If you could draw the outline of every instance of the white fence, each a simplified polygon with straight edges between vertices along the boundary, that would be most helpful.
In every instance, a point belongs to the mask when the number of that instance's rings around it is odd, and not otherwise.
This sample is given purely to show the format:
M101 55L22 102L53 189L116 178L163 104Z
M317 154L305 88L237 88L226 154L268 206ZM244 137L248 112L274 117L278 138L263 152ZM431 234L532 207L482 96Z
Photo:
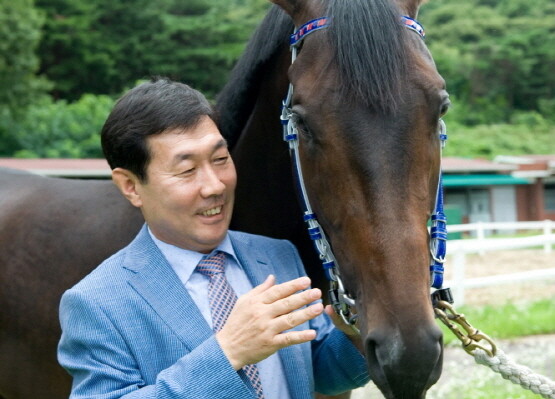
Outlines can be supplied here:
M536 222L506 222L480 223L461 225L448 225L448 232L475 232L476 239L449 240L447 244L447 253L451 255L446 266L453 268L453 279L445 282L445 286L452 288L454 299L457 305L464 305L465 289L470 288L492 286L527 281L551 279L555 279L555 256L553 264L554 268L532 270L516 273L475 278L465 278L466 254L477 253L483 255L489 252L499 250L526 248L539 246L543 247L543 251L548 254L552 252L552 247L555 243L555 235L553 231L555 227L555 222L548 220ZM493 231L540 230L542 234L527 237L509 238L486 238L486 232Z

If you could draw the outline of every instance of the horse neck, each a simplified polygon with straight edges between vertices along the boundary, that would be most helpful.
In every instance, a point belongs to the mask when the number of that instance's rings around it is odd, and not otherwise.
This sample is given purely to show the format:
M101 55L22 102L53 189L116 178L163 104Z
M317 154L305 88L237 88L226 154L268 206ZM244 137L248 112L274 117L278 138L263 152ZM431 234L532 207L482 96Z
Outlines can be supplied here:
M287 72L290 62L290 54L285 46L270 60L259 78L255 92L255 100L250 114L232 151L232 155L237 169L238 181L232 227L250 232L278 237L291 239L291 221L299 219L300 211L298 207L291 177L290 160L286 144L283 140L280 119L281 102L286 95L288 86Z

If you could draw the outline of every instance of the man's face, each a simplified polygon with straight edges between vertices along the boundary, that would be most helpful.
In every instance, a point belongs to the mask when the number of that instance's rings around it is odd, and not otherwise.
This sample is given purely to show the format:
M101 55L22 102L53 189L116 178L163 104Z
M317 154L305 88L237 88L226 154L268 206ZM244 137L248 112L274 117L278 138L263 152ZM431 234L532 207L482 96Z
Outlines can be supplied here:
M147 183L138 183L136 189L140 199L140 207L151 230L158 239L182 248L207 253L214 249L223 239L228 229L231 218L236 184L236 172L226 144L214 122L208 117L203 117L197 126L188 130L175 130L148 137L147 143L151 156L147 169Z

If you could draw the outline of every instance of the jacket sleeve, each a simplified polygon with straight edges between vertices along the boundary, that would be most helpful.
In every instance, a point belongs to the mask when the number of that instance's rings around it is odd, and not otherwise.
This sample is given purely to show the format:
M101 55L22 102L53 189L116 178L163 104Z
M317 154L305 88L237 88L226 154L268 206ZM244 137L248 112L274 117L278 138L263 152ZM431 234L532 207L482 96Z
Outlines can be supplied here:
M310 327L317 331L317 338L311 342L311 348L315 391L327 395L334 395L363 386L370 381L366 360L345 334L339 330L335 328L331 320L325 313L310 321ZM304 267L296 249L292 244L288 242L295 256L299 275L307 275Z
M327 315L323 315L313 321L312 326L318 333L317 338L311 343L312 347L312 358L315 388L316 391L327 395L335 395L353 389L361 387L368 383L370 379L366 362L364 358L343 332L335 328Z
M58 349L58 360L74 379L70 399L160 398L171 399L225 398L252 399L254 396L243 372L234 370L225 356L214 336L208 339L158 374L155 383L148 385L144 381L134 358L132 350L109 317L95 301L82 292L71 290L63 295L60 307L60 319L63 332Z

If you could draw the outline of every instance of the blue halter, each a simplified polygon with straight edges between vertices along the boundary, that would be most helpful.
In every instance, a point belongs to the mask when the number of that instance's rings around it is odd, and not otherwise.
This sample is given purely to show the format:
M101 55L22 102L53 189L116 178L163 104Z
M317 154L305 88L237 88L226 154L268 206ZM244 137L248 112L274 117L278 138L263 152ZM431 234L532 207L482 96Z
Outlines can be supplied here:
M336 313L340 315L345 322L358 332L355 326L357 316L350 309L356 305L354 299L350 297L345 290L338 270L337 263L326 236L311 207L304 182L299 153L298 131L291 107L293 91L293 86L290 82L287 95L283 102L281 117L284 140L288 143L292 160L292 164L303 211L303 218L308 226L308 232L321 261L327 278L330 282L330 301ZM434 211L431 218L432 222L430 237L430 248L431 262L430 266L431 280L431 286L437 290L433 293L434 300L450 300L450 293L448 289L442 289L447 236L446 219L443 209L443 189L441 167L440 168ZM299 28L290 36L290 43L292 55L292 63L295 61L300 43L309 34L329 26L331 20L327 17L322 17L310 21ZM417 33L424 39L425 35L423 27L414 19L403 16L400 23ZM444 147L447 136L445 123L440 118L439 125L439 138L441 143L440 150Z

